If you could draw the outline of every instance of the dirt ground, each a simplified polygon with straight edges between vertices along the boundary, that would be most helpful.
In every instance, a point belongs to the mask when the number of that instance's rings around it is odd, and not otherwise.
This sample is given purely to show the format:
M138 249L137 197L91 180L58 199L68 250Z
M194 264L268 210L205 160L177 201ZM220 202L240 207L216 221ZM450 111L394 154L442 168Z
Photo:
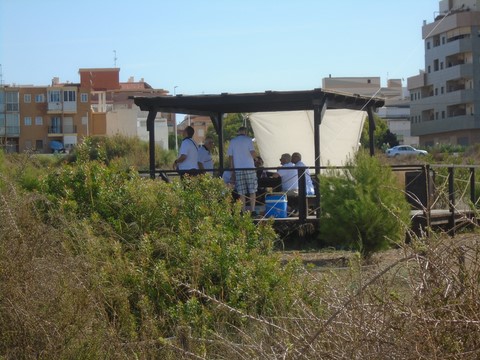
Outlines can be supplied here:
M300 256L305 265L310 264L316 267L326 268L324 269L333 268L348 267L351 258L355 256L355 252L330 249L322 249L317 251L312 250L294 251L283 251L281 255L282 260L287 261ZM454 244L471 245L480 243L480 233L476 230L471 232L461 233L451 237L445 234L434 235L431 239L424 239L425 242L431 241L437 243L442 243L446 246L452 243ZM375 253L366 265L375 266L379 268L384 268L405 256L405 249L401 248L393 248L391 249Z

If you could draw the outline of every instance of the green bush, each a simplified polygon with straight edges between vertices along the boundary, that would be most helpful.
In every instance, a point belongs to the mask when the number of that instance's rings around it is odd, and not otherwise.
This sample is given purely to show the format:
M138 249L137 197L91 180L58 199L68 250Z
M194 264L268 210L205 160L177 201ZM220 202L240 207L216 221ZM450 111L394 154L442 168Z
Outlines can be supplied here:
M125 340L138 337L140 333L158 336L171 336L179 324L193 327L201 334L223 319L237 324L243 318L235 313L217 311L215 302L205 300L212 298L240 311L257 315L271 315L289 307L297 298L303 285L292 279L298 268L295 262L285 267L280 265L278 254L273 252L274 233L270 225L256 226L248 215L241 215L239 203L233 203L222 179L204 175L171 183L143 179L135 173L109 166L99 161L86 160L80 155L76 165L66 165L43 178L41 191L48 197L48 206L40 206L50 214L51 223L56 224L57 213L68 217L69 225L67 231L74 239L66 246L77 255L85 257L92 268L92 282L104 290L105 308ZM152 324L153 318L162 320ZM93 234L93 240L84 235Z
M367 257L376 251L386 249L394 243L403 240L409 223L409 206L402 191L398 187L393 173L390 168L382 166L376 158L368 156L365 152L360 152L354 161L350 161L347 169L341 171L331 170L320 178L321 208L320 231L320 239L325 244L357 250Z

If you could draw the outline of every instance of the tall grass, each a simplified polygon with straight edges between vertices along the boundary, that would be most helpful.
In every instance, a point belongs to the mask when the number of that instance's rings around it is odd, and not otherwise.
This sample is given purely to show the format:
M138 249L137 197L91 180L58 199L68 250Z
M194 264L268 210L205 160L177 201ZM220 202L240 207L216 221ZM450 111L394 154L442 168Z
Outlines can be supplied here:
M480 243L476 233L451 238L439 235L427 239L413 237L412 243L373 255L369 266L364 266L360 256L352 256L348 267L327 271L301 266L298 259L283 265L277 252L272 251L275 235L269 225L255 226L249 218L241 215L239 205L228 200L222 182L207 175L172 184L141 179L121 166L90 160L80 151L79 163L64 164L41 175L33 192L18 184L20 163L0 156L0 355L3 359L95 359L99 358L136 359L337 359L434 358L475 359L480 356L480 281Z

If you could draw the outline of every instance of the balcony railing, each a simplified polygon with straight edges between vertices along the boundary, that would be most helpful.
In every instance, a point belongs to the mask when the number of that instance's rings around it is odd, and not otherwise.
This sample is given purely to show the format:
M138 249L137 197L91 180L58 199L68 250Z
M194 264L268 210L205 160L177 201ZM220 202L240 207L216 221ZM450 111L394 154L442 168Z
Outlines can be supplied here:
M20 136L20 127L18 126L0 126L0 136Z
M62 134L62 131L61 126L49 126L48 129L48 133L51 134Z
M49 126L48 129L48 134L62 134L67 133L72 134L77 132L77 126L75 125L63 125L63 127L59 125L57 126Z

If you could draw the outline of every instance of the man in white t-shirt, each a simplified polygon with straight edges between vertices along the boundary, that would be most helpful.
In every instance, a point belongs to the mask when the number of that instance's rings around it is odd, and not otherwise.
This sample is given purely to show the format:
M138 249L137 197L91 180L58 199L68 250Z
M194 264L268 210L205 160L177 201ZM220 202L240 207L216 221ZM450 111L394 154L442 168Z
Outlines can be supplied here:
M174 164L174 168L177 168L181 176L186 175L184 174L194 175L198 174L198 149L197 145L193 139L194 131L193 127L187 126L183 131L184 138L182 141L179 151L179 157L175 160Z
M230 167L236 170L231 173L231 179L235 184L235 190L240 197L245 211L250 210L254 216L255 214L257 183L257 179L254 161L256 154L253 143L253 140L247 136L247 129L244 127L240 127L237 132L237 136L231 140L227 153L230 161ZM247 194L249 199L249 207L246 206L246 198Z
M213 175L212 171L214 166L212 157L211 152L214 146L214 142L212 138L211 137L207 137L204 142L204 143L198 150L198 166L200 170L207 170L207 173L209 173Z

